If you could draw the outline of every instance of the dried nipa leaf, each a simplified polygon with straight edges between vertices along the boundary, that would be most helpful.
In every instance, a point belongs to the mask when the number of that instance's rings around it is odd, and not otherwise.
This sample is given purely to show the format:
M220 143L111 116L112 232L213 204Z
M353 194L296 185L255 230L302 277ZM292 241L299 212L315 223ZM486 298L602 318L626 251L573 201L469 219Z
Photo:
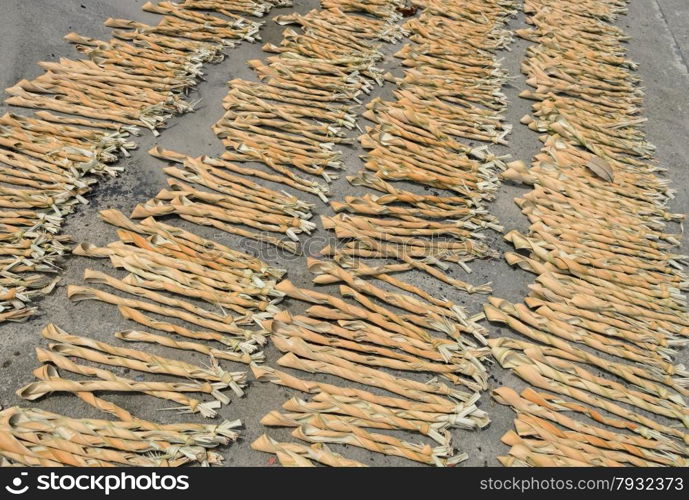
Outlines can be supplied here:
M586 163L586 167L590 170L596 175L602 179L608 182L614 182L614 173L611 165L607 162L598 157L593 157Z
M491 297L485 307L487 319L506 324L521 337L489 339L495 359L531 386L518 395L507 387L494 391L496 401L511 406L517 413L514 429L503 436L503 442L510 446L509 455L498 458L506 466L677 466L686 463L689 420L687 370L676 360L677 350L687 344L689 317L683 292L688 288L683 268L686 258L672 251L680 236L666 232L667 221L681 222L685 215L672 213L666 208L673 194L668 181L657 176L653 145L647 142L642 126L643 92L635 75L636 64L625 58L625 34L613 23L625 10L625 2L614 0L579 2L567 5L556 0L526 0L525 11L531 28L517 31L518 35L532 42L522 66L530 89L520 95L534 101L532 115L524 117L521 122L542 135L543 148L530 165L511 163L503 178L531 185L534 190L515 200L531 223L527 235L512 231L505 236L521 253L506 253L506 261L538 276L522 305ZM679 421L683 428L668 424L669 420ZM549 391L541 394L531 387Z
M94 419L76 419L40 410L16 407L0 411L0 455L14 465L33 466L144 466L173 467L191 463L205 465L222 463L222 456L210 450L237 440L238 434L233 430L241 424L237 421L210 426L195 424L157 425L149 422L109 421Z

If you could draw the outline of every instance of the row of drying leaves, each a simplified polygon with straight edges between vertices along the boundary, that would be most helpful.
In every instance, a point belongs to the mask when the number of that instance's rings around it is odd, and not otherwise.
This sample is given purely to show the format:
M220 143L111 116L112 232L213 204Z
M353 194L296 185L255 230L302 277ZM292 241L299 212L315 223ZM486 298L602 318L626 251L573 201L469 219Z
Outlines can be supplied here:
M17 394L30 401L54 392L71 393L117 420L77 419L32 409L14 407L1 412L0 449L3 465L141 465L174 466L192 462L219 463L223 457L210 449L237 440L238 420L213 425L186 423L163 425L140 419L126 409L95 395L102 392L143 393L165 401L175 411L215 417L217 408L229 402L227 388L240 397L246 384L246 371L228 371L219 366L218 359L247 364L264 360L260 348L266 337L251 325L277 312L274 302L282 296L273 285L284 272L252 257L149 217L137 225L117 211L105 211L102 218L118 227L119 240L102 249L80 244L75 253L109 259L113 266L130 272L123 280L88 268L84 278L138 298L130 298L90 287L70 286L67 293L75 300L97 300L117 305L122 316L136 323L176 337L135 330L119 332L115 336L126 342L147 342L211 356L207 367L70 334L51 324L41 332L51 343L37 349L38 360L44 364L33 372L38 380L20 389ZM243 18L240 14L263 15L282 1L186 1L182 4L148 2L143 9L163 16L157 26L110 18L105 24L114 28L114 39L106 42L71 34L66 37L89 59L40 64L47 72L32 81L23 80L9 90L8 104L41 110L30 116L7 115L2 120L0 140L4 207L2 232L3 276L2 320L24 320L35 311L25 305L38 295L47 293L56 282L42 273L55 272L67 238L58 234L64 218L85 195L98 174L115 175L119 167L108 166L136 145L127 139L141 128L159 129L171 115L194 110L183 95L203 77L203 63L222 61L223 49L242 40L255 41L260 24ZM127 376L130 371L181 378L181 382L147 380L145 375ZM220 312L210 311L185 299L206 301ZM213 171L195 172L209 182ZM260 199L264 192L251 186L252 195ZM63 378L60 372L78 375L78 379ZM240 186L232 188L246 195L247 190ZM224 18L199 11L219 12ZM194 326L179 326L178 319Z
M154 150L157 156L183 165L187 170L220 165L326 198L337 170L343 167L340 151L334 146L351 142L345 130L355 128L358 98L386 80L396 83L395 101L372 100L363 115L376 125L359 138L366 150L366 170L348 179L353 185L372 189L372 193L331 203L338 216L322 218L324 227L333 229L344 245L322 251L328 258L306 260L317 285L342 284L334 294L299 288L288 281L278 283L275 290L312 305L300 316L283 311L262 323L283 356L276 362L282 369L253 365L256 378L311 394L311 399L292 398L283 405L285 412L271 411L261 422L268 426L293 428L292 435L306 443L281 441L264 434L251 445L256 449L275 454L283 465L360 465L325 446L345 444L426 464L451 465L468 458L453 447L451 428L476 429L489 425L488 416L475 405L487 385L485 329L460 306L397 277L395 273L418 269L465 292L488 292L490 287L469 285L444 273L452 264L467 268L468 260L495 255L481 240L481 229L502 230L482 204L493 197L502 162L483 147L471 148L462 139L503 143L509 129L500 116L506 102L499 91L506 78L494 54L512 39L503 26L516 7L510 2L417 2L424 11L418 18L400 26L399 1L355 2L340 0L321 3L326 9L276 18L282 24L299 24L303 33L287 30L281 46L265 45L264 50L278 55L251 62L262 82L232 80L225 102L227 113L214 128L230 150L219 159L185 157L169 151ZM405 65L404 77L397 79L374 66L383 58L380 42L396 42L407 33L414 42L397 53ZM198 206L164 191L155 200L137 208L139 215L152 215L159 206L183 215L181 206ZM449 195L421 195L397 186L400 181L449 191ZM234 162L260 162L266 167L252 172ZM429 439L419 444L405 440L410 432ZM294 218L290 228L305 228L303 215ZM416 380L420 373L434 376L427 383ZM321 175L325 185L303 175ZM326 382L322 375L341 380L340 384ZM178 189L186 198L190 188ZM403 433L380 433L380 429Z
M523 92L521 96L535 100L533 116L522 119L532 129L542 133L543 147L530 168L520 163L511 164L504 177L533 186L533 190L516 201L532 224L526 236L514 230L505 236L521 253L507 253L507 261L539 276L522 305L491 297L484 310L489 320L508 324L517 336L488 341L496 360L530 385L520 395L507 386L494 391L495 399L516 410L515 428L503 436L503 442L510 446L509 454L498 459L510 466L687 466L689 413L686 403L688 371L674 361L678 348L688 343L689 323L683 292L688 286L681 266L686 257L672 251L679 243L676 236L665 232L666 222L680 222L684 216L668 212L667 205L673 194L666 180L657 177L652 148L640 127L645 120L640 116L643 94L632 72L637 65L625 58L623 31L611 23L625 11L626 0L564 2L553 0L525 0L525 12L532 29L518 30L518 35L535 43L529 47L523 68L533 89Z
M152 26L121 19L109 19L106 24L114 28L112 41L101 41L71 33L66 38L87 58L82 60L62 59L39 64L46 71L32 81L23 80L7 90L7 105L37 109L30 116L6 115L0 119L0 175L2 203L0 238L3 253L0 301L0 321L23 321L37 311L29 303L53 289L69 237L59 234L65 218L80 203L86 203L85 197L99 177L118 174L122 167L112 165L137 145L129 139L146 127L156 134L170 116L193 111L195 104L186 100L184 95L202 79L204 63L217 63L223 59L223 50L243 40L254 41L261 24L241 17L238 13L264 15L276 2L232 2L187 0L182 4L167 2L144 4L144 10L161 15L159 25ZM205 13L197 9L219 12L228 17L222 18Z

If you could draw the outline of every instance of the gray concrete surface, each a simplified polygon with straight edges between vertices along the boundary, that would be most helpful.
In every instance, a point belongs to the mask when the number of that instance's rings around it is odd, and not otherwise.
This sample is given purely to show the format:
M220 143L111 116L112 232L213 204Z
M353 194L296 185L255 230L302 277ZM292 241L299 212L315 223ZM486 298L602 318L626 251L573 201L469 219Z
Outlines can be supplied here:
M630 13L619 22L631 37L629 56L640 64L639 72L647 92L648 136L658 147L657 156L678 191L672 210L689 213L688 181L689 147L689 4L684 0L631 0ZM32 78L40 72L35 62L74 56L74 51L61 37L70 31L103 38L109 33L102 23L108 16L155 22L155 16L140 11L143 0L0 0L0 89L11 85L21 78ZM91 302L72 304L66 297L65 284L81 283L84 268L111 272L101 261L74 257L67 259L60 288L40 303L43 314L24 324L0 325L0 405L24 404L13 391L32 380L31 372L37 365L33 349L43 343L38 331L50 321L71 332L113 342L112 332L131 327L112 306ZM116 238L112 228L99 220L96 210L114 207L128 213L138 202L143 202L164 186L163 164L145 153L156 142L149 134L139 138L140 147L126 163L126 170L119 178L102 182L90 197L90 202L70 218L65 230L77 240L103 245ZM248 59L264 57L259 44L245 44L231 51L221 65L208 67L208 79L199 86L196 97L203 99L201 108L196 113L173 119L156 143L192 155L221 153L222 147L209 128L222 115L221 100L226 92L225 82L232 78L255 78L246 65ZM251 451L248 444L264 430L258 419L297 393L273 385L254 382L243 399L236 399L220 412L225 418L241 418L245 425L242 440L224 451L227 465L267 466L269 456ZM515 125L508 147L497 150L527 162L539 148L538 136L517 122L530 109L530 103L516 96L526 86L518 68L527 43L517 39L509 51L501 55L513 78L505 91L511 102L506 118ZM496 456L507 451L498 438L511 426L512 412L494 403L487 393L480 402L493 420L489 428L479 432L456 431L455 444L471 456L464 465L497 465ZM475 263L468 279L474 283L492 282L497 296L520 301L533 277L498 260ZM286 257L243 240L194 225L193 230L227 244L260 254L264 259L288 269L290 279L300 286L309 285L309 273L305 270L304 257ZM160 401L144 396L107 395L108 399L125 406L140 417L166 421L199 420L191 416L159 411ZM522 187L503 185L490 208L507 229L526 229L526 221L512 201L524 191ZM98 416L97 412L73 397L54 395L35 403L43 408L78 416ZM415 281L430 292L447 295L474 311L480 310L481 297L466 297L424 276L412 276ZM350 447L341 450L345 455L375 465L414 465L410 462L371 454ZM505 384L521 389L521 382L496 366L491 381L494 387ZM280 42L282 28L269 21L261 31L264 41ZM305 244L306 253L314 253L321 248L327 235L321 228ZM356 147L346 150L348 172L353 173L361 167ZM360 192L341 178L332 188L338 197ZM296 9L303 12L317 5L317 0L296 0ZM175 350L175 354L191 361L203 362L202 356ZM145 345L136 347L168 355L172 353L161 347ZM490 235L496 249L509 249L498 235ZM507 335L506 329L490 324L491 336ZM317 214L330 214L330 210L314 198ZM522 13L511 24L512 29L524 26ZM388 56L384 65L395 72L394 58ZM267 351L269 361L277 360L277 352L270 347ZM289 438L287 431L270 430L278 438ZM300 304L288 301L285 305L298 312ZM681 253L689 253L686 240ZM377 92L388 95L389 86ZM271 16L287 11L275 10Z

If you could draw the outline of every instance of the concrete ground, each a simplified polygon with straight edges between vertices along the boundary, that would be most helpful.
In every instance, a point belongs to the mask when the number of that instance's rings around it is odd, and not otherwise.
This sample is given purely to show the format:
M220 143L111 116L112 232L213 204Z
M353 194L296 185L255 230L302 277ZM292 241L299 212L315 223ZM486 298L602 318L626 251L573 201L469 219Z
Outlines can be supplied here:
M678 192L671 208L678 212L689 213L689 79L689 4L684 0L631 0L629 15L619 21L631 38L628 55L637 63L646 91L647 134ZM138 203L145 201L165 185L160 163L145 152L157 142L161 146L194 155L222 153L222 146L209 128L222 114L221 99L226 93L226 81L233 78L254 79L253 72L246 66L246 60L265 57L258 44L244 44L228 51L228 58L220 65L208 67L207 79L190 98L203 98L198 112L173 119L157 141L149 134L138 139L140 147L126 163L126 171L117 179L105 180L93 191L89 204L71 216L65 230L76 240L102 245L115 239L114 229L99 220L97 210L115 207L127 213ZM74 50L61 37L72 30L93 37L109 37L103 22L108 16L155 23L157 16L140 11L145 0L2 0L0 23L0 88L4 89L22 78L33 78L39 74L38 61L76 56ZM50 321L75 334L90 336L113 342L112 332L133 327L122 319L114 306L93 302L73 304L66 298L65 285L83 283L83 270L88 267L111 273L102 261L73 257L66 259L61 286L39 304L43 314L25 323L0 325L0 405L26 404L13 391L32 380L31 371L38 366L33 348L44 343L38 332ZM223 417L240 418L246 424L241 441L225 450L226 465L261 466L269 464L269 455L251 451L248 444L265 430L258 420L297 393L274 385L253 382L245 397L220 410ZM516 97L526 85L518 67L528 43L518 39L502 56L513 78L505 91L511 102L506 117L515 126L508 147L495 150L527 162L539 149L538 135L517 122L530 109L530 102ZM479 432L456 431L455 445L471 456L463 465L497 465L496 456L507 452L499 437L511 427L512 411L494 403L487 392L480 402L493 420L489 428ZM473 274L463 278L477 284L492 281L495 295L518 302L524 296L534 277L525 272L509 268L502 260L473 263ZM224 243L256 253L269 262L288 269L290 279L300 286L309 285L309 274L305 267L305 257L286 257L243 240L194 225L193 230ZM526 230L527 223L512 200L526 191L521 187L503 185L490 208L507 229ZM194 417L158 411L159 402L145 396L106 395L107 399L121 404L140 417L168 421L199 420ZM42 408L75 416L102 416L72 396L53 395L36 403ZM416 283L433 293L446 295L478 312L483 297L469 297L422 276L412 276ZM341 450L345 455L375 465L413 465L407 461L375 455L352 448ZM493 387L505 384L521 389L521 382L498 367L491 367ZM304 245L307 254L315 254L329 235L320 228ZM268 20L261 32L264 42L280 42L282 28ZM332 188L337 198L361 192L340 178ZM346 152L348 174L360 170L359 150L351 147ZM295 0L295 9L302 13L318 5L318 0ZM176 355L198 363L204 362L201 356L175 350ZM331 213L329 207L303 194L316 204L315 215ZM489 235L497 249L509 249L498 235ZM509 333L495 325L489 325L491 337ZM147 345L136 347L172 356L172 352ZM271 435L281 439L289 438L288 431L270 430ZM267 348L269 364L278 358L275 348ZM522 13L511 24L512 29L524 26ZM390 56L383 65L394 71L397 63ZM302 305L286 301L285 305L296 312ZM388 96L390 85L376 93ZM689 253L686 239L681 253ZM280 8L269 16L288 12ZM689 359L686 350L683 354L685 364Z

